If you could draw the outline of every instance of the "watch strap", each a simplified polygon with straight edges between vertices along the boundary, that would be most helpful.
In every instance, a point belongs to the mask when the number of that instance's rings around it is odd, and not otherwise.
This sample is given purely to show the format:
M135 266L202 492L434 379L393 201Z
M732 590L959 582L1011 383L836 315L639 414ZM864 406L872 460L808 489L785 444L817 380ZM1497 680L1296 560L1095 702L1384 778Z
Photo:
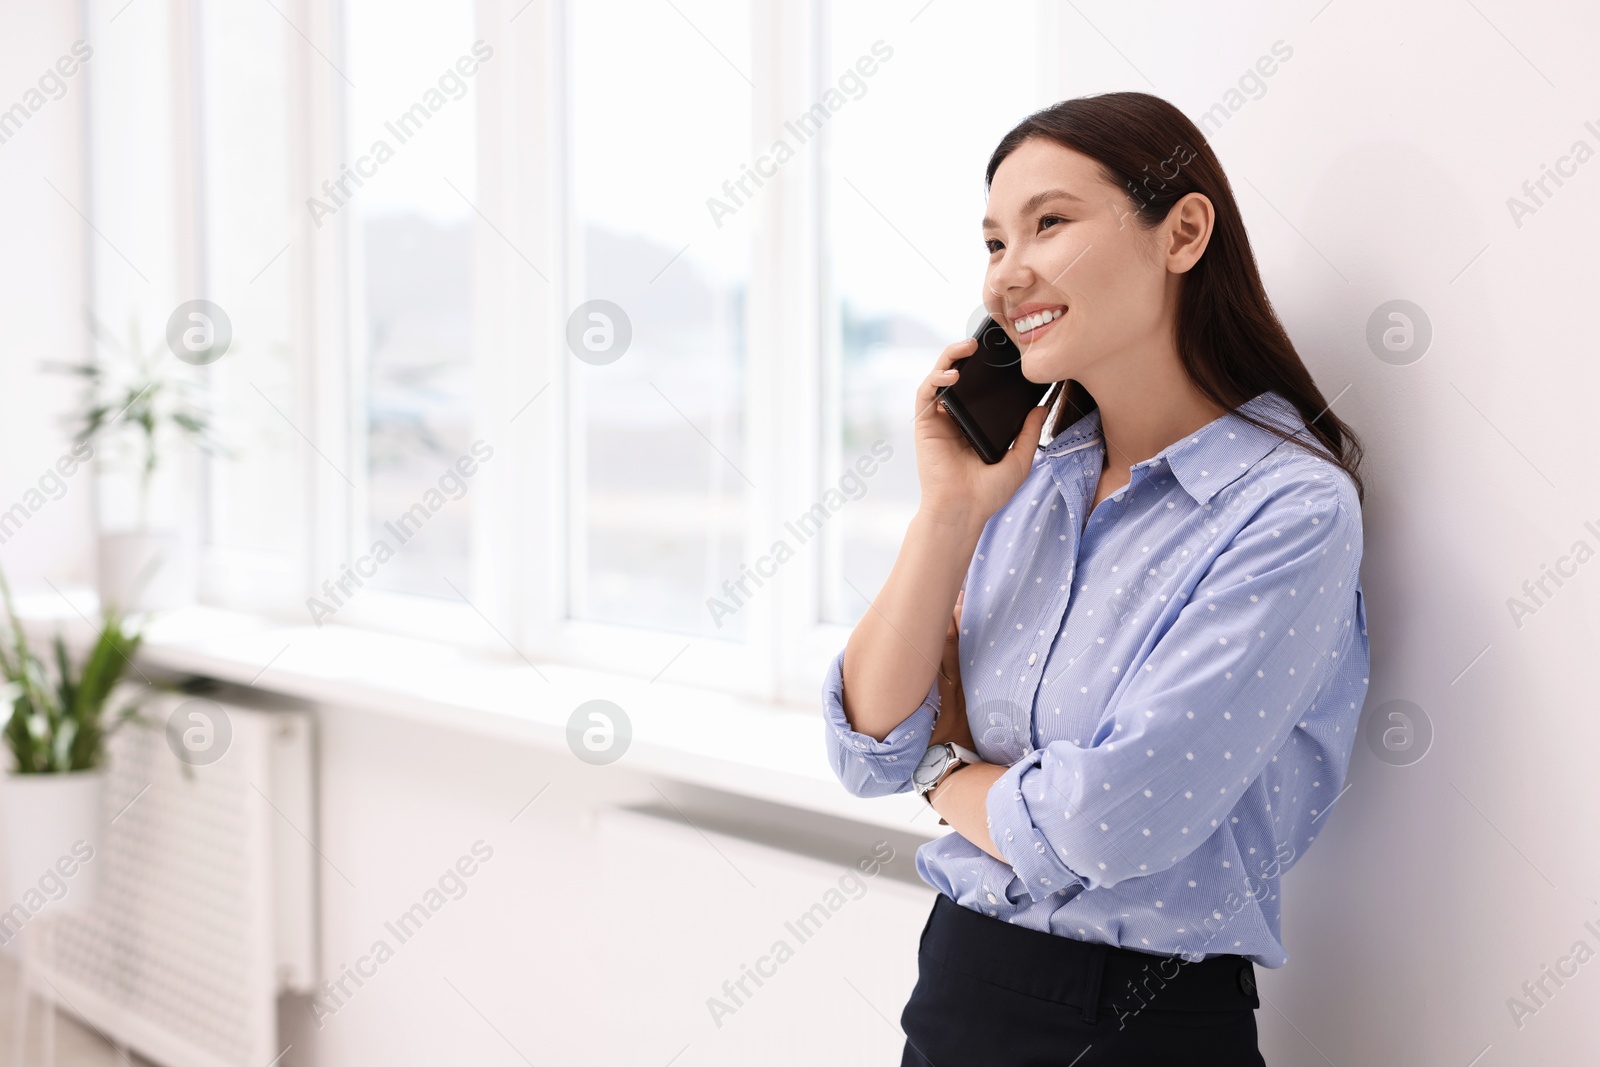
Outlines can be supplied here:
M955 742L942 742L941 745L948 748L956 757L956 761L946 766L939 779L934 785L922 793L924 800L932 807L931 793L952 773L961 766L972 765L983 762L979 754ZM937 825L948 826L948 821L941 816Z
M964 763L969 765L983 762L982 757L974 751L954 742L945 742L961 759Z

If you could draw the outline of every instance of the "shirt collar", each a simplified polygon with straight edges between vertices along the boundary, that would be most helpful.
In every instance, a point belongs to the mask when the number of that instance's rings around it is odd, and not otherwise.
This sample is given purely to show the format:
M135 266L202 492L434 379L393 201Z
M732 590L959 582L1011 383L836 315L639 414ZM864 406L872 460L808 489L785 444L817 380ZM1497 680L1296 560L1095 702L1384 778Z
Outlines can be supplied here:
M1229 412L1134 467L1138 469L1165 463L1186 491L1201 505L1238 479L1281 442L1281 438L1246 421L1233 412ZM1312 436L1295 406L1279 393L1269 390L1240 405L1237 410L1267 422L1309 441ZM1054 438L1044 451L1047 456L1064 455L1100 439L1100 413L1097 407Z

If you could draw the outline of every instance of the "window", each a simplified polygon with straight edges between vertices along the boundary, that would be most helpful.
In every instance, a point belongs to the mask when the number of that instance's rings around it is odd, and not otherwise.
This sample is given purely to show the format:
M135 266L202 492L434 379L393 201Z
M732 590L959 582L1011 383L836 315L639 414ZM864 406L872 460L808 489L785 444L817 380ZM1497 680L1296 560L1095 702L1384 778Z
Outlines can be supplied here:
M372 172L349 196L351 356L361 403L358 446L360 505L351 552L357 560L379 543L394 551L393 557L367 565L371 587L449 599L469 589L470 482L453 469L461 456L474 468L472 402L474 254L476 179L476 79L455 65L475 69L473 8L469 0L346 0L346 157L357 171Z
M121 235L193 226L203 239L174 256L232 316L236 350L202 372L240 454L211 464L204 488L210 576L203 597L224 606L430 635L505 653L811 704L824 666L887 573L917 498L910 395L941 347L974 328L985 263L978 230L987 156L1008 126L1050 99L1051 7L1029 1L995 7L746 0L591 0L559 2L310 0L291 15L200 0L192 39L131 8L125 25L157 42L200 41L194 102L147 108L154 115L199 115L193 142L201 191L194 221L151 213L119 183L97 182L99 220ZM113 89L155 81L98 66L97 116L121 115ZM137 293L139 278L102 255L95 268L106 299ZM149 146L100 124L96 159L125 161ZM482 438L495 459L458 494L450 473ZM883 460L861 494L839 497L840 476L868 454ZM973 76L952 72L949 56L973 56Z
M207 571L234 579L211 589L214 594L252 605L260 601L259 586L293 581L307 505L296 425L305 423L292 328L296 257L289 253L295 206L290 191L290 83L282 20L268 8L205 0L197 8L200 33L200 175L205 296L222 310L230 336L227 354L201 371L221 442L229 452L205 463L207 553L227 562Z
M704 601L727 576L739 574L748 517L745 372L751 229L750 212L715 219L705 205L750 160L752 95L749 5L745 0L602 0L571 5L571 317L566 328L573 355L572 406L579 416L570 507L572 617L737 642L745 637L744 613L735 613L720 627Z

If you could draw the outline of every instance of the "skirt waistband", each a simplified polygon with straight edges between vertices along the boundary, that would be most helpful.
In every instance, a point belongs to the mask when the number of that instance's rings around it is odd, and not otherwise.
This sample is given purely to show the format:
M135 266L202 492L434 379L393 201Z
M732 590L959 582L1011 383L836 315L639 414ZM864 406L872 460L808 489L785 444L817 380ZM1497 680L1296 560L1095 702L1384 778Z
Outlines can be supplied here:
M1141 1011L1217 1011L1260 1008L1252 961L1241 955L1225 954L1190 963L1182 957L1142 952L1101 943L1087 942L1015 925L962 906L939 893L924 929L918 953L952 969L1019 993L1083 1009L1088 1022L1100 1014L1118 1018Z

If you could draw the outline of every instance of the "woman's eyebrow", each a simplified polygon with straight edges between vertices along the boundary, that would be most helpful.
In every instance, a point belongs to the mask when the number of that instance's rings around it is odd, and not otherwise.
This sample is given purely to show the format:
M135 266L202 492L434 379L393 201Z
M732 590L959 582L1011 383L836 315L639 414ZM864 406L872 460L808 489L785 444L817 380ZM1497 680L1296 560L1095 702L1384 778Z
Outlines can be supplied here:
M1029 214L1046 203L1056 199L1065 199L1081 204L1088 203L1080 197L1064 190L1056 189L1043 191L1029 198L1022 206L1019 213L1024 216ZM981 224L983 228L993 228L998 225L986 215L982 220Z

